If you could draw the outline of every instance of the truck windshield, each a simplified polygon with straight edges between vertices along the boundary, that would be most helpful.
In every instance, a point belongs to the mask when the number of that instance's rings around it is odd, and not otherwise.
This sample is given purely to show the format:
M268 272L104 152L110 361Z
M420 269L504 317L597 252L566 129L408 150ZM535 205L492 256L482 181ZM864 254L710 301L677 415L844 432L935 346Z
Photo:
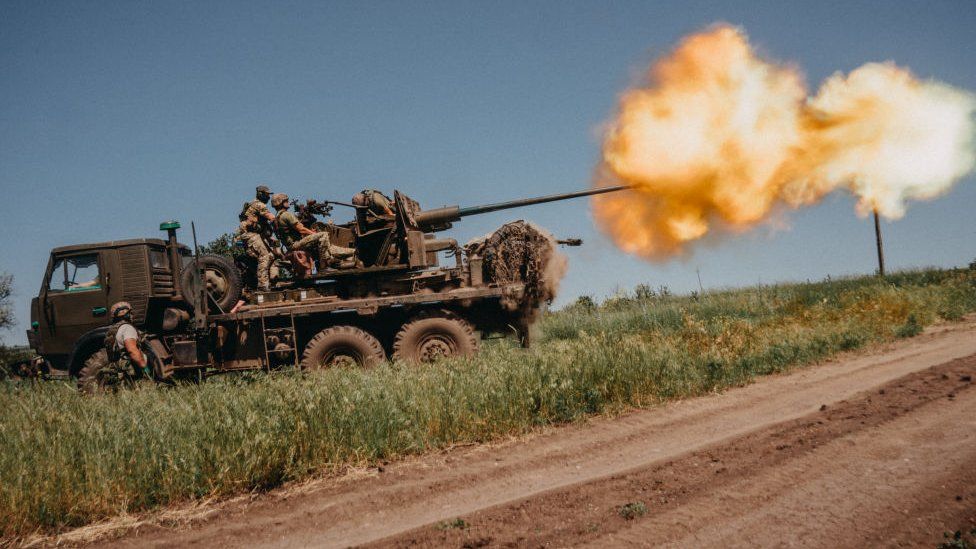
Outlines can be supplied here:
M97 258L97 254L85 255L60 258L56 261L51 274L48 290L52 292L74 292L101 289Z

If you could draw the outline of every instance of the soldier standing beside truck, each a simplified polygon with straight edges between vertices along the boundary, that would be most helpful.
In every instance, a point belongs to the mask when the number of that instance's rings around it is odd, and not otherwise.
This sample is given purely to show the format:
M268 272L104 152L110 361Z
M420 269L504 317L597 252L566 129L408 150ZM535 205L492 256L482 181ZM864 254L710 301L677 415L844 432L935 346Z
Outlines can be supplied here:
M106 355L107 363L95 361L83 368L79 375L81 381L78 385L87 392L96 392L103 389L116 388L135 379L152 377L147 356L140 347L141 334L133 324L131 304L122 300L112 305L109 312L112 323L105 333L103 344Z
M131 305L125 301L112 304L110 312L113 323L106 334L105 343L106 350L110 361L118 363L124 368L133 364L148 374L146 357L139 347L139 332L132 323Z
M256 188L256 200L245 203L240 216L240 225L234 238L244 244L247 255L257 260L257 272L258 290L263 291L269 291L273 271L275 246L272 244L273 234L274 215L268 210L267 203L271 196L271 191L267 186L261 185Z

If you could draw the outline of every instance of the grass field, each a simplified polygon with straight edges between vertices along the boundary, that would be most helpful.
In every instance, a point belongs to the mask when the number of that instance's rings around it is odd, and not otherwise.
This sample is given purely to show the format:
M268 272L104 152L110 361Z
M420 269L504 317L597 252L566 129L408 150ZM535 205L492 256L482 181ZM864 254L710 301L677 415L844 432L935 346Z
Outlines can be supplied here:
M424 366L391 365L367 370L339 370L308 376L289 374L224 377L200 385L166 389L150 385L113 395L83 397L65 383L0 383L0 535L8 538L53 531L195 498L226 496L274 487L290 481L463 442L485 441L546 425L708 392L746 383L752 378L821 360L834 353L919 333L924 326L943 320L956 320L976 308L976 274L968 270L931 270L893 274L884 280L868 277L674 296L645 287L598 305L587 299L542 319L540 344L528 353L505 343L488 344L479 357Z

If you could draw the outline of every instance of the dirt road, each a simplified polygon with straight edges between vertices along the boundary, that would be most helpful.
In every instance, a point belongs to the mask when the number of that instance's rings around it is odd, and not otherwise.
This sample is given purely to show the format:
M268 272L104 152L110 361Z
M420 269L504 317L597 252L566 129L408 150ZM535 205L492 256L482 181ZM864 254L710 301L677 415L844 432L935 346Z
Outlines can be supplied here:
M944 531L976 526L976 323L969 322L935 330L870 354L849 356L790 374L766 378L750 386L614 418L603 418L499 445L462 448L387 466L344 480L319 481L300 490L286 490L246 503L232 504L186 528L145 527L111 544L135 547L217 546L282 547L374 545L519 546L617 545L732 546L935 546Z

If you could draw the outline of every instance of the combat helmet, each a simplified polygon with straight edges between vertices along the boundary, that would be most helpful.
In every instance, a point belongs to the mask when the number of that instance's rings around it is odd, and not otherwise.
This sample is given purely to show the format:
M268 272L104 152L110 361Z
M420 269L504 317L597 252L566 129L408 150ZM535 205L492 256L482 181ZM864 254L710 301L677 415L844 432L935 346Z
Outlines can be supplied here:
M283 193L275 193L271 198L271 206L277 209L280 208L283 204L289 200L288 194Z
M113 321L117 320L125 316L131 312L132 308L131 304L125 301L121 301L112 305L110 309L110 316Z

